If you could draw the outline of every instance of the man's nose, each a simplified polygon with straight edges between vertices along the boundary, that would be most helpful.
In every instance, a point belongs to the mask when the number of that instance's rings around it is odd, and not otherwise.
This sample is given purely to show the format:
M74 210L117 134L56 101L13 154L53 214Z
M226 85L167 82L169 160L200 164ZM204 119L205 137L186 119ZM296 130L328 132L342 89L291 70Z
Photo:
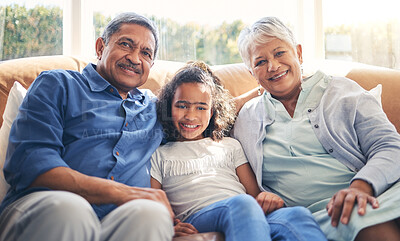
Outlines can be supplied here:
M133 64L140 64L140 60L139 53L138 49L136 49L132 51L125 57Z

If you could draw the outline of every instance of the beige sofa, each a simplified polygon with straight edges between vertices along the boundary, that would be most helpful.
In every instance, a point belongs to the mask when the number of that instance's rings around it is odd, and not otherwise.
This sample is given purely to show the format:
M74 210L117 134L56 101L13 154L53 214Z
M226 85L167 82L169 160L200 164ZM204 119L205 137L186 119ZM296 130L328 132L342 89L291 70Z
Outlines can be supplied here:
M374 87L378 84L382 84L382 106L389 119L395 126L398 132L400 132L400 71L390 69L355 63L331 61L324 61L320 62L310 63L304 65L305 74L310 73L318 69L321 69L328 74L345 76L356 81L363 87L368 90ZM11 60L0 63L0 126L3 122L3 114L6 104L9 92L14 82L17 81L27 88L41 71L46 70L60 68L81 71L91 59L67 56L47 56L41 57L26 58ZM257 86L256 80L252 77L243 64L228 64L224 65L211 66L213 70L233 96L237 96ZM178 69L183 66L183 63L157 60L151 70L148 81L141 87L151 89L155 94L165 82L169 80ZM184 240L202 240L207 241L216 240L223 240L223 236L218 233L209 233L176 238L173 241Z

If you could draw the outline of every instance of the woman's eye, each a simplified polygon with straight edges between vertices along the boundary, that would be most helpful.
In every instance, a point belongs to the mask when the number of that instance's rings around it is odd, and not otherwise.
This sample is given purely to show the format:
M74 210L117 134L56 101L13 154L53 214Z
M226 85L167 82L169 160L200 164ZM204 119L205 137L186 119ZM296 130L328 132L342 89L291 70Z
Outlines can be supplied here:
M278 57L282 57L280 56L284 55L285 51L280 51L276 53L275 56Z
M198 110L206 110L206 108L202 107L197 107Z
M267 61L263 60L259 60L261 61L257 61L255 65L255 67L259 66L265 63Z

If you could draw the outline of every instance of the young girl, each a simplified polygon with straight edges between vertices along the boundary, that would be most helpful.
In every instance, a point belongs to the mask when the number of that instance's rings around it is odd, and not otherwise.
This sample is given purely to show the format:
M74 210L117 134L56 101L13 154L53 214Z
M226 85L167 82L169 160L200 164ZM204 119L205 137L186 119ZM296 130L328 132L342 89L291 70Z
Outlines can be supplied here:
M263 240L326 240L324 235L321 231L308 210L301 207L283 208L283 200L276 195L268 192L261 192L256 183L255 177L246 159L239 142L234 139L225 136L235 119L235 110L230 97L207 65L202 62L195 62L189 64L177 73L174 77L161 91L157 108L158 116L164 128L165 138L168 142L156 150L152 157L151 182L153 188L161 188L165 191L177 218L175 228L175 236L182 236L200 232L218 231L224 233L226 240L250 240L254 241Z

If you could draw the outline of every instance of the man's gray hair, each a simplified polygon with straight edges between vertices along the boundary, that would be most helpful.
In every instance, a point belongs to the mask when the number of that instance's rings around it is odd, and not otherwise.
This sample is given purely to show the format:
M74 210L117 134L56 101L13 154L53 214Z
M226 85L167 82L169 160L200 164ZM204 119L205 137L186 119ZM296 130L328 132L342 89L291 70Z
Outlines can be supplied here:
M147 18L146 17L133 12L126 12L118 15L109 22L105 28L101 37L102 37L106 45L107 45L110 39L113 34L119 31L122 24L136 24L145 27L151 31L154 37L155 41L154 58L152 59L155 59L157 54L159 42L158 37L158 33L157 28L152 21Z
M265 44L276 38L281 40L292 46L296 50L297 42L291 30L285 25L279 19L275 17L264 17L256 22L252 25L242 30L238 38L238 49L243 61L248 69L251 70L251 59L250 53L253 48L259 45Z

